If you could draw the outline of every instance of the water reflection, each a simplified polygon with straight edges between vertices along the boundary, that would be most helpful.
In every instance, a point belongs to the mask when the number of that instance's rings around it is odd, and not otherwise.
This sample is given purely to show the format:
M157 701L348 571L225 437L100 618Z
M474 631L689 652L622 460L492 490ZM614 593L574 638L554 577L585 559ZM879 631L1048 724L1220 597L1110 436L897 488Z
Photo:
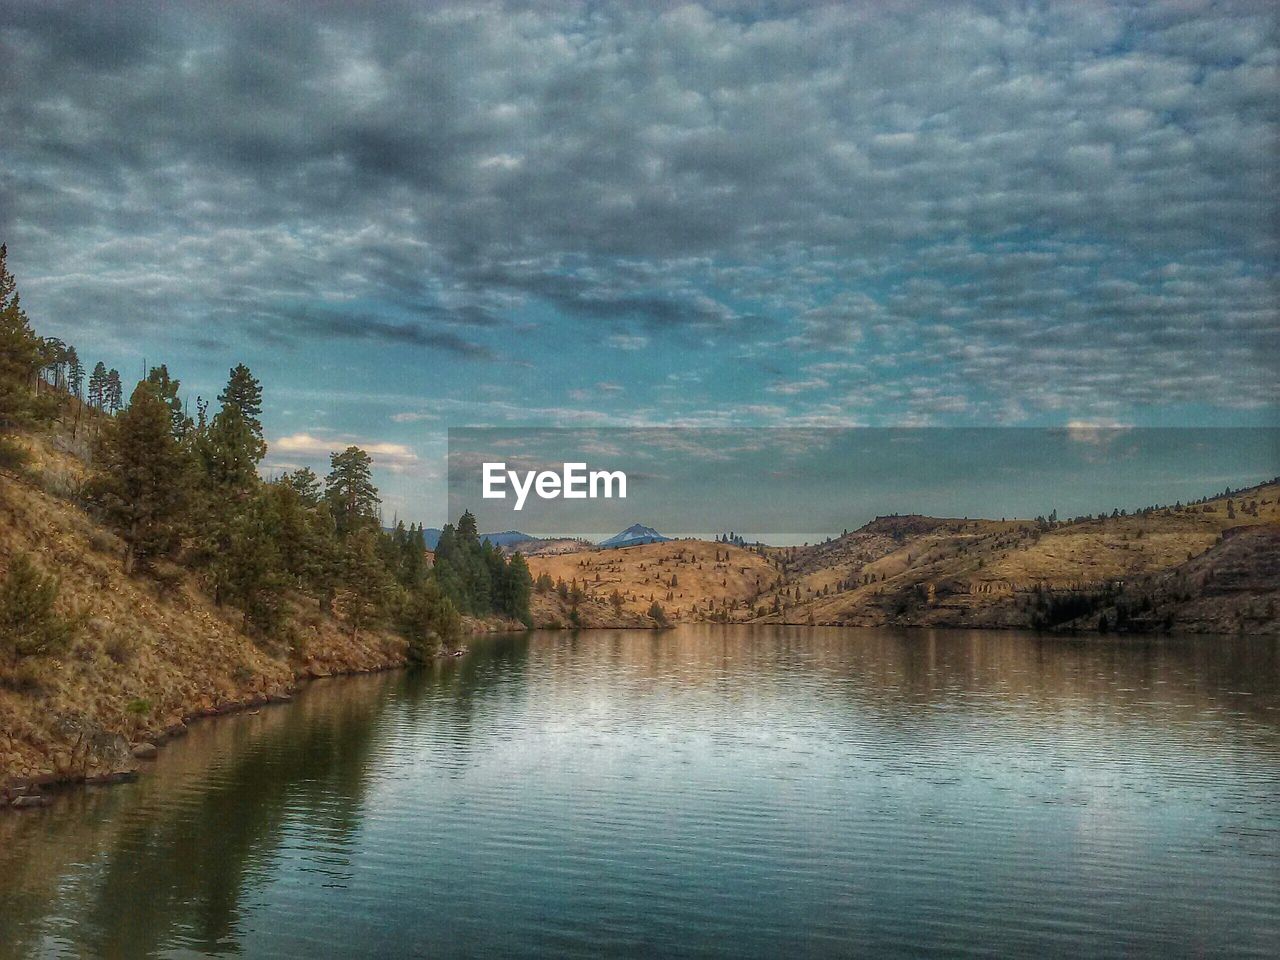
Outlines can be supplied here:
M1016 634L709 626L654 633L616 631L500 638L478 644L472 656L414 671L314 684L293 704L200 725L135 785L68 793L49 811L0 818L0 956L272 955L509 954L902 955L994 945L1002 952L1267 954L1280 944L1280 655L1274 642L1235 639L1143 642L1068 641Z

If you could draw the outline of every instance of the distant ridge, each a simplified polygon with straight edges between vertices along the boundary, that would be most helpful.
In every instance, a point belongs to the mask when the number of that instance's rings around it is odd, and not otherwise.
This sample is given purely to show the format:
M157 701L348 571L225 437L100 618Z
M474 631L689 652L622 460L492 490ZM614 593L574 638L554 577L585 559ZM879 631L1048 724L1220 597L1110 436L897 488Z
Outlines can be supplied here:
M479 536L481 541L488 540L492 545L500 547L508 547L516 544L530 542L542 542L540 538L513 530L491 533L484 533ZM423 533L427 549L435 550L442 532L440 528L424 528Z
M672 539L662 535L653 528L637 523L598 544L602 548L607 548L631 546L654 543L666 542Z

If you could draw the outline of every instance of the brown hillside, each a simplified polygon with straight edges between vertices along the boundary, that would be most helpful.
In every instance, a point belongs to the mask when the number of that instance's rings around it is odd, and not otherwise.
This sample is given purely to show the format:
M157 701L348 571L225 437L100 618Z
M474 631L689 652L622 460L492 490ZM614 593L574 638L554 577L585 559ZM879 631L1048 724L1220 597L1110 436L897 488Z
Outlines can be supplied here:
M1252 615L1275 597L1276 579L1267 577L1275 554L1274 530L1280 529L1280 484L1273 482L1198 504L1160 509L1134 515L1043 524L1027 520L942 519L917 516L882 517L845 536L813 546L752 550L698 541L679 541L613 550L591 549L529 561L533 572L576 583L590 599L621 591L628 616L643 614L656 599L672 620L718 620L798 623L1016 627L1043 626L1085 627L1115 603L1152 608L1131 624L1203 631L1279 630L1274 617L1266 623ZM1241 586L1228 602L1209 603L1207 584L1225 583L1229 572ZM1156 589L1162 574L1190 584L1175 603L1173 591ZM1073 596L1081 598L1090 615L1065 617ZM1263 531L1231 548L1222 546L1251 529Z
M30 657L0 664L0 788L10 778L73 779L100 776L130 765L130 745L180 731L184 718L284 694L301 677L380 668L404 661L404 642L394 636L370 631L358 639L310 602L298 605L293 636L273 644L256 642L240 630L241 615L232 609L215 607L180 568L169 568L162 579L124 576L121 562L122 544L72 502L86 476L79 444L61 436L21 439L32 459L22 475L0 473L0 576L4 576L17 553L25 553L44 571L60 577L59 612L85 623L68 650L56 657Z
M534 555L528 561L535 580L544 574L581 590L589 600L605 605L615 589L623 595L623 617L600 625L653 625L647 614L652 603L658 602L672 621L712 619L728 610L731 620L749 619L747 603L774 584L782 574L776 562L749 549L695 540L678 540L613 549L591 549L553 555ZM534 614L536 624L547 622L539 616L544 610L535 593Z

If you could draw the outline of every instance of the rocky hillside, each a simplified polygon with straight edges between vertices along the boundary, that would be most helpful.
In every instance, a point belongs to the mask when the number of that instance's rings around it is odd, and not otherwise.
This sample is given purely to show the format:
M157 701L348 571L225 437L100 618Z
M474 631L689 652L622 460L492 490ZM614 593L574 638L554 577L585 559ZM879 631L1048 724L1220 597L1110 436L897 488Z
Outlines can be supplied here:
M1273 482L1190 506L1177 505L1131 515L1058 522L956 519L903 516L879 518L856 531L822 544L806 547L753 549L696 541L678 541L619 550L589 550L529 560L533 574L564 582L580 596L579 609L609 622L607 598L616 590L624 599L619 625L645 616L652 602L659 602L670 620L876 625L881 624L1068 629L1280 632L1274 613L1279 596L1280 485ZM550 615L535 602L534 616Z

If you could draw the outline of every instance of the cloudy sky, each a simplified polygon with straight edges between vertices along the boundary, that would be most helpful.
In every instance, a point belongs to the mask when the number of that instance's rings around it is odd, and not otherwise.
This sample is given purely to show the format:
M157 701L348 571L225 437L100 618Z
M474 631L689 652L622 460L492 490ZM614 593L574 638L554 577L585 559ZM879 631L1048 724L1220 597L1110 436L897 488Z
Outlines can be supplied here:
M1280 423L1276 150L1280 54L1274 5L1266 2L717 4L63 3L0 0L0 230L34 324L130 375L164 360L193 393L213 394L232 363L246 361L264 381L272 466L319 461L330 448L355 440L373 451L390 513L441 521L445 427L476 424L839 425L1255 425Z

